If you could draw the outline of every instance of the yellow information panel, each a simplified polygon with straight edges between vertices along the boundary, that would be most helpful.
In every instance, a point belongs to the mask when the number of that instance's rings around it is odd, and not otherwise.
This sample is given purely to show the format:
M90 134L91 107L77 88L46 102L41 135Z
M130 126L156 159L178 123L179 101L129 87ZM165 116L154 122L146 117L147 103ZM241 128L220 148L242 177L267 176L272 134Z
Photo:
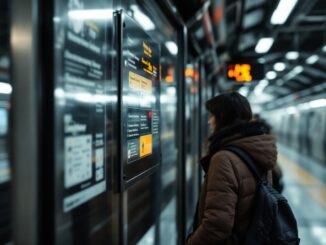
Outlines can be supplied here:
M129 71L129 87L135 89L140 89L147 92L151 93L152 91L152 81L148 79L133 72Z
M140 136L140 157L141 157L152 154L152 135L150 134L151 135L146 135Z

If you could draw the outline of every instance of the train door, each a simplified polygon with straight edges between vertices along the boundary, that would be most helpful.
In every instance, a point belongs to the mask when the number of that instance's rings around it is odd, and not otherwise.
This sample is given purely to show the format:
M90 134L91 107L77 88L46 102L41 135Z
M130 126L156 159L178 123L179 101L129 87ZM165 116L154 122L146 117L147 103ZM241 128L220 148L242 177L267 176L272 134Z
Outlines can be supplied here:
M314 126L317 115L317 112L315 111L310 111L308 115L308 126L307 137L308 155L311 157L313 157L313 151L314 143L313 145L314 139Z
M310 115L306 112L302 112L300 115L299 130L299 139L300 149L299 147L300 152L301 152L306 155L308 154L307 138L308 130L308 115Z
M312 156L319 161L323 162L325 161L324 157L325 155L324 140L325 134L326 128L325 130L326 120L326 115L325 111L321 110L316 110L316 115L313 122L312 123L311 128L312 126L311 136L312 140L312 144L311 148Z
M302 119L301 114L297 113L293 115L293 119L291 125L291 133L290 131L291 137L291 147L292 147L297 150L299 150L300 145L299 136L300 129L299 126L300 120Z
M11 110L11 99L12 87L10 73L10 38L9 7L10 1L0 1L0 244L10 243L12 236L12 222L11 215L12 211L11 206L12 183L11 162L9 156L9 136L11 130L9 126L9 117Z

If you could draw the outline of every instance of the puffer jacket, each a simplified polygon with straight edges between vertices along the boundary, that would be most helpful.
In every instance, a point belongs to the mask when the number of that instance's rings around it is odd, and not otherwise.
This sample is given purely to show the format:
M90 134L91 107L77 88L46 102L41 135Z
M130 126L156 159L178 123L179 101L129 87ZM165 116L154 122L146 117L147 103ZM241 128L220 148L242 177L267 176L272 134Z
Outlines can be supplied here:
M244 238L250 223L254 207L254 200L257 187L256 179L244 163L234 153L224 150L223 147L230 146L236 146L243 149L250 154L261 169L268 173L268 178L271 179L271 170L276 163L277 154L274 136L268 134L268 130L264 124L259 122L249 122L222 130L212 138L209 149L209 153L201 162L206 175L201 191L195 219L194 232L187 238L186 245L235 244L240 244Z

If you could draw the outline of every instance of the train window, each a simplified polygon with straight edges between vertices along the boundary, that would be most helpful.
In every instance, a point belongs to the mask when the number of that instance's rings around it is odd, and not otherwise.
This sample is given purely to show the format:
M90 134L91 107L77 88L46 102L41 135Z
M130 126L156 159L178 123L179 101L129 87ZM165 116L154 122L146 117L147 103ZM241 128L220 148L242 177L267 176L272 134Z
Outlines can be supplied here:
M11 198L11 164L9 160L9 139L10 129L9 125L10 101L12 90L10 72L10 52L9 54L10 47L9 42L10 38L9 33L10 25L9 20L9 9L10 1L0 1L0 214L0 244L9 244L11 240Z

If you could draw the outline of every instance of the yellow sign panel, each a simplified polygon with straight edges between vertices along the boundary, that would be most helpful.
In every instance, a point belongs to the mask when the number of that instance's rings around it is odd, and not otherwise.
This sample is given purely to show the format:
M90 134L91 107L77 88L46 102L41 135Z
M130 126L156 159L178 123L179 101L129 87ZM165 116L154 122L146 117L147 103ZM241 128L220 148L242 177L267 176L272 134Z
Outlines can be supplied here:
M148 79L133 72L129 71L129 87L135 89L140 89L147 92L151 93L152 91L152 81Z
M143 135L145 136L140 136L140 157L141 157L152 154L152 135Z
M143 41L144 54L148 56L148 57L152 57L153 52L150 46L144 42Z

